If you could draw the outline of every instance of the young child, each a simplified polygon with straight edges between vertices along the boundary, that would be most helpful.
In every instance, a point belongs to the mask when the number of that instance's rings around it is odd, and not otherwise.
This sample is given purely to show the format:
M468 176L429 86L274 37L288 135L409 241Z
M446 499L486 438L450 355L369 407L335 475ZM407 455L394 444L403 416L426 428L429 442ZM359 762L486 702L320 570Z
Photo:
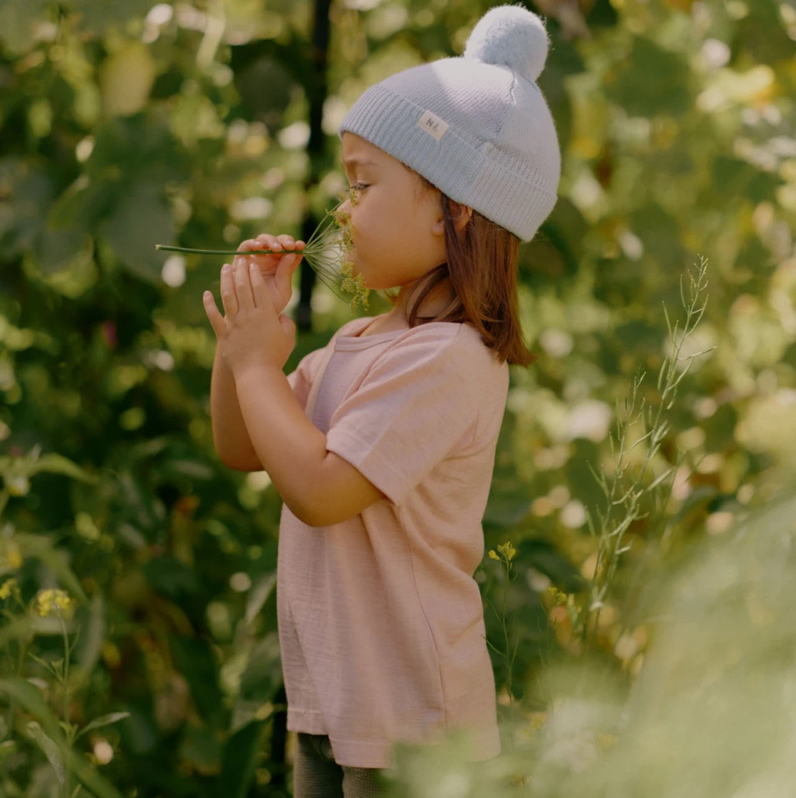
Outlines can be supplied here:
M484 556L483 520L509 384L508 364L530 365L534 359L523 343L515 293L519 241L529 241L555 205L561 157L553 120L536 82L547 58L548 38L540 18L520 6L504 5L489 10L472 30L463 55L404 70L365 90L340 125L343 161L355 195L341 207L350 215L355 269L371 289L400 289L389 297L393 310L381 316L357 318L340 327L327 346L306 355L286 380L306 417L302 423L286 405L276 369L255 383L235 373L240 406L259 458L248 470L266 468L284 500L280 526L277 587L279 636L288 707L287 728L299 734L294 778L296 797L379 795L378 769L391 768L394 743L431 745L457 730L469 736L474 762L500 754L494 677L485 637L482 598L473 575ZM304 467L304 484L315 475L337 473L338 478L315 486L315 506L303 505L289 478L296 463L271 451L290 439L283 428L296 424L296 459L310 446L321 445L329 472ZM267 288L254 269L250 290L244 273L233 282L251 310ZM301 242L264 235L240 248L297 248L290 267L299 264ZM235 269L259 256L235 256ZM209 314L217 331L222 319L213 306ZM272 290L282 307L289 293ZM227 274L227 296L232 296L232 277Z

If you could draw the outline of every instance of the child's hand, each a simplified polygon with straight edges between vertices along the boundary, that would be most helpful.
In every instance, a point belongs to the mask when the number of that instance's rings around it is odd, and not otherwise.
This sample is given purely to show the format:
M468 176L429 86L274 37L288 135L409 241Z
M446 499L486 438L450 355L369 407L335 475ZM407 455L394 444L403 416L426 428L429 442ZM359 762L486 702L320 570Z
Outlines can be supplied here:
M224 265L221 278L221 294L225 315L219 313L211 292L206 291L203 298L205 309L216 336L221 355L237 380L246 371L266 368L276 368L282 370L295 345L296 327L292 320L276 311L273 302L273 297L260 271L254 264L244 265L239 261L247 259L236 256L234 266Z
M291 297L292 290L291 277L303 257L300 253L306 245L301 241L297 242L289 235L274 236L267 234L262 234L255 239L243 241L237 249L241 251L266 249L277 250L284 250L286 254L235 256L232 264L241 263L248 269L249 262L257 266L271 297L277 315L283 311Z

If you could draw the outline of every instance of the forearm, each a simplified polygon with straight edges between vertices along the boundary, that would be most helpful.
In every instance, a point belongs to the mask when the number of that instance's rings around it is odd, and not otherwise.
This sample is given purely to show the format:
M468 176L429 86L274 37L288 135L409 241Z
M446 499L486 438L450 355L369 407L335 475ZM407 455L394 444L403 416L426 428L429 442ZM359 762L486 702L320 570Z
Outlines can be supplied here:
M263 368L244 373L236 378L237 394L241 412L253 446L261 463L281 497L293 514L305 523L312 525L314 509L311 505L311 493L327 455L325 435L315 427L298 402L282 370Z
M211 379L211 418L214 442L219 458L232 466L238 463L250 462L256 455L239 404L234 376L222 358L217 347Z

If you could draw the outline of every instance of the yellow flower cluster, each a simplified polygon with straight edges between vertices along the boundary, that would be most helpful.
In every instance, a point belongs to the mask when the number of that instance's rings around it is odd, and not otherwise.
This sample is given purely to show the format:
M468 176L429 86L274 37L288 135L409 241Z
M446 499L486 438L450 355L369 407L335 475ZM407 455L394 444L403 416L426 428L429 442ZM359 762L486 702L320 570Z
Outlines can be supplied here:
M35 601L35 609L40 616L45 617L53 613L59 614L66 618L71 618L74 608L74 602L65 591L58 589L43 589L37 593Z
M340 276L344 278L341 285L342 291L355 293L350 305L353 311L356 306L360 301L366 310L369 306L368 298L369 290L364 282L362 274L357 275L354 279L353 272L353 262L349 256L353 245L353 230L350 215L338 207L334 214L334 221L342 232L342 244L345 259L339 269ZM353 189L349 189L352 206L356 204L356 193Z
M0 599L7 599L13 594L17 599L20 595L20 592L18 584L15 578L7 579L0 588Z
M566 603L567 599L567 594L554 586L547 587L547 592L551 597L556 605L560 605Z
M19 545L11 539L0 543L0 573L19 570L23 563L23 557Z
M498 544L497 548L499 553L504 556L502 558L493 550L489 550L488 555L491 559L498 560L504 559L505 561L510 562L516 554L516 550L511 542L509 540L506 544Z

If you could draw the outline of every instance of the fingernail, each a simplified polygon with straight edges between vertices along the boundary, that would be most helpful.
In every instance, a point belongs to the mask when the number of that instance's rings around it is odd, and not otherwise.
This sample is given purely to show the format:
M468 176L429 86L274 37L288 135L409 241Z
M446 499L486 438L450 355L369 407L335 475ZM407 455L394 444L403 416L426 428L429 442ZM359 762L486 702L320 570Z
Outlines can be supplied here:
M230 264L225 264L222 266L222 270L224 273L228 273L230 269Z

